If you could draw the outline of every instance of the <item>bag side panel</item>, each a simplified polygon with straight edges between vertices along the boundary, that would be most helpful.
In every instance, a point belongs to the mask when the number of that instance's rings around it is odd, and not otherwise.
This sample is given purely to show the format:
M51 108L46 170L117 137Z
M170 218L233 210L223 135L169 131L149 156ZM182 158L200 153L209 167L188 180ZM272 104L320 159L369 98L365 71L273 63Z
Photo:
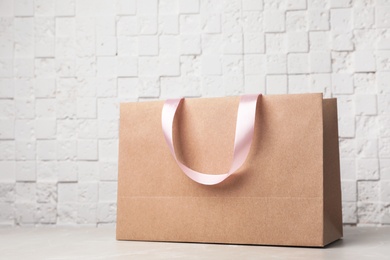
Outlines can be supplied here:
M338 132L337 101L337 99L324 99L323 104L324 139L324 245L328 244L342 237L343 236L342 217L341 192L340 173L339 145Z

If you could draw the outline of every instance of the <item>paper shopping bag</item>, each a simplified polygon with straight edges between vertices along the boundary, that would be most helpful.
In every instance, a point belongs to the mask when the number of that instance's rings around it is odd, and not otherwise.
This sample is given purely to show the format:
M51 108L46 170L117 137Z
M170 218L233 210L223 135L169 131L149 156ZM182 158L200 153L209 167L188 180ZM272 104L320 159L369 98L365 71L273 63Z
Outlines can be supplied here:
M322 94L293 94L287 95L276 95L210 98L200 98L120 104L119 163L117 225L116 236L118 240L135 240L277 245L322 247L342 237L341 194L340 184L337 109L336 99L323 99Z

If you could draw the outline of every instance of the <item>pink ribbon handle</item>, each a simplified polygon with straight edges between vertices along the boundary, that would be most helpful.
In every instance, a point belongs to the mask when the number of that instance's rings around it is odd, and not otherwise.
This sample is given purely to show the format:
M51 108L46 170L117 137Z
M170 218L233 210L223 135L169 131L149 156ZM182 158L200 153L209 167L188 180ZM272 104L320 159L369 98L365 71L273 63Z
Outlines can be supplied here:
M258 98L261 94L257 95L247 95L241 96L238 109L236 123L236 130L235 134L233 158L230 169L227 173L215 175L216 174L206 174L193 170L185 165L177 159L173 143L173 122L178 107L184 99L170 99L165 101L162 111L162 128L165 139L176 162L183 172L191 179L198 183L206 185L214 185L222 182L223 181L239 169L245 161L249 153L253 137L257 102Z

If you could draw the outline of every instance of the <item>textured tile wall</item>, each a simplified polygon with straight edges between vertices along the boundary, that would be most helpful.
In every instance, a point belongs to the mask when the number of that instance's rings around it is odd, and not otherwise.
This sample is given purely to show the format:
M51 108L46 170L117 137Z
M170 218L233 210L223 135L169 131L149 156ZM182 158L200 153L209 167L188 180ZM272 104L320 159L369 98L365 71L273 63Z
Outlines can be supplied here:
M323 92L325 97L338 97L344 222L363 224L390 224L390 1L382 0L137 0L0 0L0 224L9 225L48 224L102 224L115 222L118 132L118 105L120 101L132 101L182 96L193 97L220 96L259 92L269 94L284 93Z

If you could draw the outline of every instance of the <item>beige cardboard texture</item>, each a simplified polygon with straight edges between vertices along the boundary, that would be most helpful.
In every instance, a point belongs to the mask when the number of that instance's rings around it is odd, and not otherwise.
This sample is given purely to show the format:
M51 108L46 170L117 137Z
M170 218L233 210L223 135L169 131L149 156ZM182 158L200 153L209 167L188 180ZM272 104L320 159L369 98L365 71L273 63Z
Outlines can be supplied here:
M323 246L342 237L340 180L337 123L337 108L335 99L323 100L322 94L297 94L292 95L268 95L259 97L256 114L254 139L247 160L237 172L222 183L214 186L204 186L189 179L177 165L168 148L161 127L161 113L164 101L121 104L120 113L119 164L118 189L117 240L171 241L304 246ZM238 107L239 97L186 99L180 107L174 122L174 143L178 158L192 169L205 173L220 174L228 171L232 158L236 115Z

